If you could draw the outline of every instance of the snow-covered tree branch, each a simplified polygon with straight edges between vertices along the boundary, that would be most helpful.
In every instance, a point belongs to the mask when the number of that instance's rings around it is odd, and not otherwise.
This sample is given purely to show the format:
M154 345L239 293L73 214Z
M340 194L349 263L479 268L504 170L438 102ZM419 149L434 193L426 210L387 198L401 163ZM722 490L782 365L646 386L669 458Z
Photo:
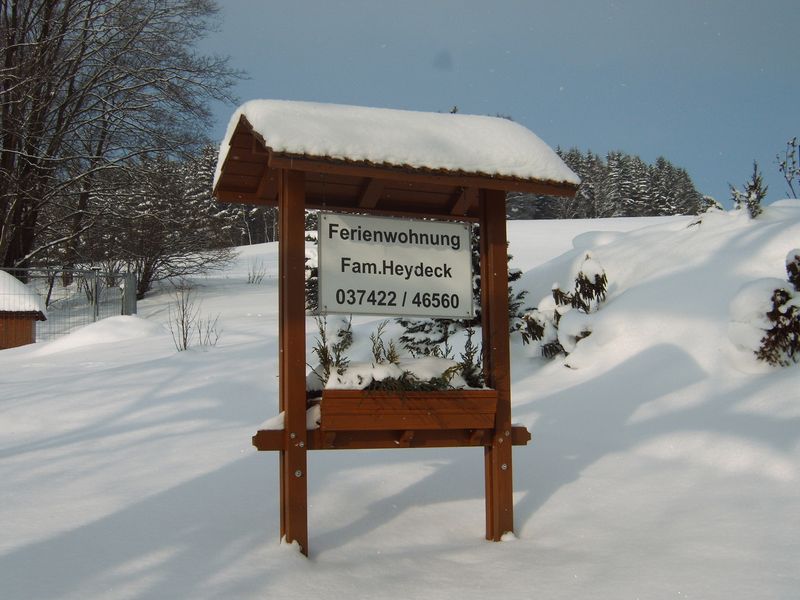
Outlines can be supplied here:
M130 168L138 156L159 154L174 156L198 148L209 113L207 103L210 99L229 99L229 88L238 75L224 58L198 55L194 50L195 41L204 35L217 7L209 0L9 0L0 4L0 32L4 42L0 57L0 266L22 266L39 253L36 249L64 239L64 261L74 262L81 251L83 229L105 210L95 202L110 195L96 193L102 171ZM104 177L102 186L125 179Z

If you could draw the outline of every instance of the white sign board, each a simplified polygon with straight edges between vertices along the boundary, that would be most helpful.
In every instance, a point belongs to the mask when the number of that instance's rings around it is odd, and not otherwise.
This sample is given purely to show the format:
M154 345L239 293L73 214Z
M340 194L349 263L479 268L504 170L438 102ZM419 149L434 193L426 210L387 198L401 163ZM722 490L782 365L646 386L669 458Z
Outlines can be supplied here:
M471 231L469 224L463 223L325 213L319 213L319 307L321 313L343 313L420 316L455 318L470 318L474 316L472 297Z

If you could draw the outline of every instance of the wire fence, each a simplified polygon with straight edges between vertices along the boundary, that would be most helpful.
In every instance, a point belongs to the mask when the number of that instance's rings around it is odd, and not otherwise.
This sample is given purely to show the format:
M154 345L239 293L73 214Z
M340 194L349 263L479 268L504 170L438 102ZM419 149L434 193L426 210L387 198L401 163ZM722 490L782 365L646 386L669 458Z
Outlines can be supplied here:
M0 285L0 320L6 314L27 312L19 308L28 308L38 299L38 305L45 308L44 315L47 319L36 321L35 340L47 341L69 333L78 328L111 316L136 314L136 278L134 274L105 272L95 269L84 270L76 269L34 268L1 268L25 285Z

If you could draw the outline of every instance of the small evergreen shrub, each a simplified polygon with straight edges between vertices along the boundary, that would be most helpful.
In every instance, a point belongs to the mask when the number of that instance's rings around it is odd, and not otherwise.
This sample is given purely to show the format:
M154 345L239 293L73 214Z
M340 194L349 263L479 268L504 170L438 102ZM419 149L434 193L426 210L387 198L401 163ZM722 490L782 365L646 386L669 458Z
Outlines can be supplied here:
M775 289L771 298L772 308L765 314L773 326L766 331L755 354L758 359L775 366L786 366L800 362L800 297L795 296L785 289Z
M736 346L754 353L757 359L774 366L789 366L800 362L800 249L793 249L786 257L787 280L776 278L764 278L752 281L742 287L732 301L730 309L731 321L729 328L729 336Z
M563 317L573 310L586 315L597 311L601 302L606 298L608 280L602 266L587 253L576 276L572 293L563 291L557 283L552 287L552 297L543 299L537 308L524 314L522 318L522 324L519 329L524 344L535 343L539 346L543 357L549 359L559 355L568 355L579 341L590 335L591 330L585 319L570 319L570 326L559 329Z
M375 332L371 333L369 338L371 343L371 350L375 364L384 364L386 363L397 364L400 359L398 351L393 339L389 341L388 345L384 343L383 338L386 328L389 322L388 320L383 320L378 326Z
M786 268L788 281L793 285L795 291L800 291L800 249L794 249L787 254L786 261Z
M764 185L762 176L759 170L757 162L753 162L753 172L750 179L744 185L744 191L741 191L731 185L731 199L735 208L746 208L751 218L755 218L761 214L763 210L761 204L762 200L766 197L768 186Z
M460 370L460 365L455 365L444 371L441 375L425 380L419 378L409 371L405 371L398 377L389 377L379 380L374 380L367 386L363 389L377 391L393 391L399 394L410 391L441 391L455 389L451 382Z
M474 328L466 329L467 338L459 360L453 358L454 350L448 345L425 356L443 359L439 373L425 379L417 375L408 361L401 364L401 359L395 340L384 341L388 320L382 321L369 336L372 361L365 363L352 363L346 354L353 343L351 317L342 321L335 333L331 335L327 319L320 316L317 320L318 334L311 352L317 357L317 365L312 367L307 381L308 399L315 399L333 376L337 385L352 385L354 389L397 391L436 391L466 387L477 388L484 387L481 346L473 342Z
M772 326L765 333L756 352L757 358L775 366L787 366L800 362L800 249L794 249L787 255L786 262L787 279L790 285L772 290L771 307L765 314Z
M469 387L478 388L484 387L485 383L484 375L482 365L482 346L477 345L472 341L475 331L472 327L466 329L466 339L463 351L460 356L460 360L458 366L461 375Z
M344 319L330 341L328 335L328 325L326 317L318 317L316 321L318 329L318 334L311 352L317 357L318 362L317 366L311 367L312 373L316 375L323 388L330 377L332 370L342 374L349 364L349 359L345 354L353 343L352 324L352 317Z
M396 320L404 329L399 341L404 350L414 357L433 356L447 358L452 356L452 348L449 342L450 338L462 327L462 323L456 320L441 318L419 318L401 317Z

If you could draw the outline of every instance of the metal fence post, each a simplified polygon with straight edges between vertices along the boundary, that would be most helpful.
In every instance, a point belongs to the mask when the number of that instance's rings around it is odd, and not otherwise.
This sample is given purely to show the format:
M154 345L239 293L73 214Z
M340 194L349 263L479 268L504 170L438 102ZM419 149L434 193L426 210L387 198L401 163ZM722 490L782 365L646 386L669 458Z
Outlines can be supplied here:
M91 293L92 298L91 303L92 321L93 323L97 321L99 316L99 267L92 267L90 278L91 278L90 283L92 292Z
M122 315L133 315L137 314L137 305L136 292L137 282L135 273L130 272L125 275L124 282L122 308Z

